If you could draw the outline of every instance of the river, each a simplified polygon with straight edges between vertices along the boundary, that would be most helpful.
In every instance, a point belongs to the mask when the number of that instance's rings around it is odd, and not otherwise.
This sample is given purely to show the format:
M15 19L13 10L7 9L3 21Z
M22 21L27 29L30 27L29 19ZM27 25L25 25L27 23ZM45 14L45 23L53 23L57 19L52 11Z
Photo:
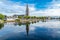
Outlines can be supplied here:
M60 40L60 20L44 20L46 21L42 20L44 21L33 22L35 23L31 22L33 23L23 23L9 22L1 24L0 25L0 40Z

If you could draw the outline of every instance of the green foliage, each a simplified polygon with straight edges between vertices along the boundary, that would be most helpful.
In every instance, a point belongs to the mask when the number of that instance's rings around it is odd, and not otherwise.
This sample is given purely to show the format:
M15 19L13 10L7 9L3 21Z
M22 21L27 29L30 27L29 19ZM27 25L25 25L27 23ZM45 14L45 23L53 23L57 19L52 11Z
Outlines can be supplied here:
M36 16L33 17L36 18Z
M22 19L20 18L29 19L31 18L32 19L46 19L48 17L44 16L39 17L33 16L25 16L21 17L23 16L18 16L18 18Z
M29 19L31 17L29 16L24 16L25 19Z
M37 18L35 16L31 16L31 19Z
M20 22L20 20L18 19L14 20L17 22Z
M4 20L3 19L6 17L2 14L0 14L0 19Z
M22 17L23 16L19 16L17 17L21 19Z
M37 17L37 19L46 19L48 17L43 16L41 17Z

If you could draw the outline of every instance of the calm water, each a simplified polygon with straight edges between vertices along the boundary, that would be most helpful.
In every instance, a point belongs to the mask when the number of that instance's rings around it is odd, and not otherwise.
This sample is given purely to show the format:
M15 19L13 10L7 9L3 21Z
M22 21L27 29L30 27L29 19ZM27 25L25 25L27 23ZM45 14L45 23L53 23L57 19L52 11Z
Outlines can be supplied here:
M7 23L9 22L2 24L0 24L0 40L60 40L60 21L58 20L45 20L47 21L42 21L36 22L32 23L34 22L30 23L24 23L22 24L20 23L11 22Z

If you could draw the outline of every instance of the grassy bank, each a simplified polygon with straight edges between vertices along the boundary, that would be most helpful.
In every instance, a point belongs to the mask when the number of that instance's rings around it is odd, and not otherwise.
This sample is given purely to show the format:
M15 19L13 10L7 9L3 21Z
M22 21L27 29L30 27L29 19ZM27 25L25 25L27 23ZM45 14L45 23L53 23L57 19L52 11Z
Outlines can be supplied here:
M0 23L4 23L4 20L0 20Z

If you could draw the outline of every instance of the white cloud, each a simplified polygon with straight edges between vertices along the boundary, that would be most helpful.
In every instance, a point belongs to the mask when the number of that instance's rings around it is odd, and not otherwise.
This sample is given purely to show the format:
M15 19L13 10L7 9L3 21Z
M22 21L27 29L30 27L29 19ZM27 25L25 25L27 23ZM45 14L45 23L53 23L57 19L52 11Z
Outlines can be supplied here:
M39 27L48 28L60 28L60 24L59 26L60 22L58 21L51 21L47 20L47 22L41 22L33 24L31 24L33 28L34 27L35 30L35 27L33 26Z
M36 4L29 4L29 12L32 17L33 15L36 16L60 16L60 0L54 0L49 4L51 5L46 5L49 7L43 10L41 10L41 9L37 11L35 7L33 6ZM7 15L20 14L25 14L26 12L25 13L26 7L26 5L24 3L23 5L20 3L19 2L15 3L14 3L10 1L4 0L0 0L0 13L2 13Z
M26 4L21 5L20 2L14 3L10 1L4 0L0 0L0 13L7 15L20 14L24 14L25 15L26 11L25 13L26 9ZM35 10L34 5L35 4L29 4L29 8L30 12L34 11Z
M23 6L17 5L19 4L12 4L7 2L9 1L4 2L6 1L0 1L0 13L7 14L7 15L18 14L24 14L25 10L25 7Z
M31 15L43 16L60 16L60 0L53 0L50 4L52 5L48 5L49 7L47 9L43 10L35 11L30 14L30 15L33 14Z

